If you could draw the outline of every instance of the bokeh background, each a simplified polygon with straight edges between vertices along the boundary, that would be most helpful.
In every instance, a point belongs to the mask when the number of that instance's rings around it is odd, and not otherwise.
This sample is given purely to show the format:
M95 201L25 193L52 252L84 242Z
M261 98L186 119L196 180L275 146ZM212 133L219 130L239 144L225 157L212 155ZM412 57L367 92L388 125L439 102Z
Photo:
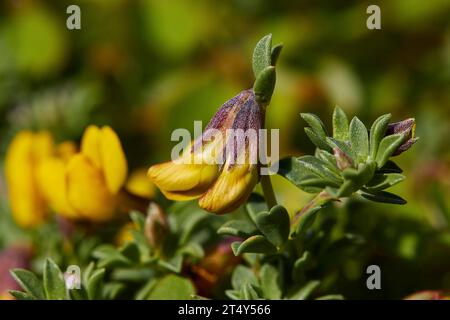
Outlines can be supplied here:
M315 149L304 133L300 112L318 113L329 128L333 106L338 105L350 115L356 115L368 125L382 113L392 113L394 120L416 117L418 141L411 151L399 157L398 161L408 178L393 190L409 201L405 206L379 205L356 199L331 210L342 229L362 234L367 239L362 249L336 270L330 282L338 292L349 298L400 298L419 290L450 289L450 0L406 0L370 1L381 8L382 30L367 30L366 25L368 2L347 0L291 1L236 0L224 1L189 0L85 0L79 1L45 0L1 0L0 5L0 163L2 167L7 146L15 133L22 129L48 129L60 140L79 140L87 124L110 125L119 133L131 168L145 167L169 158L174 142L170 142L170 133L177 128L193 129L193 120L203 120L204 125L224 101L252 85L251 54L255 42L268 32L273 34L274 43L283 42L284 48L278 64L277 85L267 115L267 127L280 129L280 154L284 156L311 153ZM27 236L11 221L3 172L0 178L0 249ZM310 197L279 177L273 177L278 199L292 212L300 208ZM365 267L369 264L379 264L382 271L382 290L369 292L365 286ZM81 30L68 30L66 9L71 3L81 6Z

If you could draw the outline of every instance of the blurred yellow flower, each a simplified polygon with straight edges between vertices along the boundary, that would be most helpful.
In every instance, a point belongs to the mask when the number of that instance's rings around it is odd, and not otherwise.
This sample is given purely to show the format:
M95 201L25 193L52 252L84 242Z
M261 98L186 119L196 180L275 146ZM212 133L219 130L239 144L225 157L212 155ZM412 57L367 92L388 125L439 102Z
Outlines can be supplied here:
M22 227L33 227L44 221L49 207L56 213L72 220L86 220L94 222L105 222L115 217L122 203L126 206L134 205L122 191L127 178L127 161L118 136L111 128L107 126L100 128L90 125L84 132L79 153L73 142L64 142L56 146L49 132L34 133L27 131L20 132L13 140L8 150L6 160L6 173L11 206L15 220ZM142 183L136 188L136 181L132 181L130 193L143 197L151 195L148 180L146 187Z
M5 172L7 183L11 209L15 220L18 225L24 228L29 228L34 227L40 224L44 221L47 214L47 208L43 193L40 189L37 179L37 168L45 159L51 156L53 149L53 140L51 136L48 132L44 132L34 133L30 131L22 131L14 137L7 151L5 162Z
M230 129L241 130L245 132L253 129L257 134L262 127L264 120L264 108L256 102L253 90L245 90L225 103L218 111L207 126L202 136L191 144L177 160L154 165L148 169L148 176L168 199L175 200L188 200L198 198L200 207L210 212L221 214L231 212L244 203L259 180L258 165L250 159L250 154L257 154L257 140L252 142L243 137L242 142L229 139L227 135ZM210 138L213 130L220 132L225 139ZM229 152L228 146L239 146L233 152ZM197 144L202 147L196 148Z

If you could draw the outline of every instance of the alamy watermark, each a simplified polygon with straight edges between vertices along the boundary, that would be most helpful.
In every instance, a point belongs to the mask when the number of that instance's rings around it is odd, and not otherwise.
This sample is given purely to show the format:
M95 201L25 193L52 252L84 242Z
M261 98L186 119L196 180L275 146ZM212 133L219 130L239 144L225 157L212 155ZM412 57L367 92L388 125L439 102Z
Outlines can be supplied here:
M250 128L246 130L240 129L231 129L221 130L211 128L202 133L202 121L194 121L194 136L198 137L191 144L192 138L190 131L184 128L175 129L172 133L171 140L180 142L172 148L171 159L175 164L196 164L241 165L245 164L260 165L260 175L272 175L277 173L279 168L279 129L260 129L258 130ZM268 151L270 145L270 154Z

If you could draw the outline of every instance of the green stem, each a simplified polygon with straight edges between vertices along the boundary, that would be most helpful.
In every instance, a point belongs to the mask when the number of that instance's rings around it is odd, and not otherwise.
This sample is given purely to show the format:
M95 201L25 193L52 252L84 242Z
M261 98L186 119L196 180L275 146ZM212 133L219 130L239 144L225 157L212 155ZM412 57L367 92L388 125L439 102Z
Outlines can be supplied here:
M269 211L272 207L277 205L277 202L269 175L261 175L261 180L260 180L263 191Z
M322 206L331 201L337 199L334 197L325 190L321 192L311 200L295 215L293 223L294 229L300 220L300 217L305 214L317 207Z

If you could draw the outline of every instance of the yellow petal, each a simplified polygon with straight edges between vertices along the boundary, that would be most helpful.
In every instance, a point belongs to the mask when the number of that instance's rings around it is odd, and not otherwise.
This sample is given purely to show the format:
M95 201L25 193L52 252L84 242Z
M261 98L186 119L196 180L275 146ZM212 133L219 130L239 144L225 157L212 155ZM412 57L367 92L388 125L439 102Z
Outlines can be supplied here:
M74 142L70 141L66 141L61 143L57 146L57 152L58 156L64 160L66 162L77 153L77 148Z
M38 225L44 221L46 214L46 206L42 195L39 190L35 177L35 158L33 152L35 140L32 132L28 131L23 131L15 136L8 149L5 161L5 172L11 209L16 223L22 227L27 228L33 227Z
M38 168L37 175L40 188L45 198L48 202L51 208L58 214L70 219L77 219L79 216L74 208L70 204L67 197L66 164L65 166L64 160L55 157L53 158L49 158L41 162Z
M95 222L103 222L111 219L115 216L115 211L117 198L111 194L106 186L106 182L100 169L93 165L89 158L83 154L78 154L69 161L67 169L67 177L68 199L70 203L82 217Z
M103 172L105 176L107 187L111 193L117 193L124 184L127 176L127 162L119 137L110 127L106 126L101 129L100 140L100 154Z
M159 188L165 191L174 192L196 190L196 193L200 194L207 190L211 184L215 181L218 175L218 165L194 164L184 164L172 162L166 162L164 163L158 164L151 167L148 172L148 176Z
M155 193L155 185L148 179L145 168L141 168L136 170L132 172L127 181L125 187L127 191L137 196L149 199L154 197Z
M200 198L199 203L200 207L210 212L221 214L230 212L236 209L245 202L257 183L258 179L257 166L253 165L244 164L242 165L236 165L228 168L226 167L212 187Z
M45 131L42 131L37 133L33 134L33 149L32 149L34 161L38 162L44 159L52 156L54 152L54 143L53 138L49 132Z
M86 128L82 137L81 146L81 153L87 157L93 164L99 168L101 168L102 163L101 159L100 150L100 130L97 126L91 125Z

